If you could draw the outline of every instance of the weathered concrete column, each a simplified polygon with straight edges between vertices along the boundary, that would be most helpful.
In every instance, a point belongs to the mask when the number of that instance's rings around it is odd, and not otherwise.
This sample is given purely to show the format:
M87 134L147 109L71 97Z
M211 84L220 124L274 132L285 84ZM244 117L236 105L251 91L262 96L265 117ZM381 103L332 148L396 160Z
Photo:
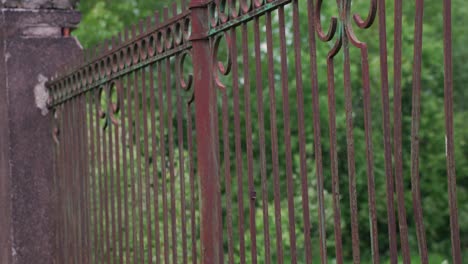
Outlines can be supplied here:
M48 96L43 85L47 77L53 74L82 52L77 40L66 36L69 28L73 28L79 23L80 15L73 10L76 0L2 0L0 4L0 264L48 264L55 263L54 259L57 249L55 241L55 196L53 186L53 141L51 135L50 115L44 105Z

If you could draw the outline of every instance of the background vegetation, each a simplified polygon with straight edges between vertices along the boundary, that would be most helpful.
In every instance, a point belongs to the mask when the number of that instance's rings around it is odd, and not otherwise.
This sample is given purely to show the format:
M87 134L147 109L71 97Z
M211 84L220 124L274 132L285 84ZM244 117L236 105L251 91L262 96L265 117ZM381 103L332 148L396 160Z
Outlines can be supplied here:
M444 124L442 3L438 1L425 1L422 85L421 103L420 154L422 201L428 246L431 253L431 263L450 262L450 235L445 152L445 128ZM465 28L468 21L468 5L462 0L453 0L454 50L454 90L455 109L454 113L460 228L464 258L468 258L468 116L466 84L468 80L468 35ZM92 47L104 39L112 37L130 25L171 3L167 0L152 1L146 0L82 0L79 5L83 18L80 28L74 32L84 47ZM357 31L358 37L368 44L372 95L373 133L379 238L379 250L384 260L388 258L386 187L383 150L380 69L377 20L371 30ZM418 263L417 244L412 204L410 173L410 134L411 128L414 15L414 1L404 1L402 82L403 100L403 150L406 209L414 264ZM357 186L359 210L359 224L362 260L370 260L370 241L364 132L359 49L351 47L353 99ZM343 58L339 55L335 60L335 72L336 92L338 156L339 164L344 254L347 260L351 260L350 218L347 168L346 134L343 87ZM334 254L333 242L331 200L331 178L329 158L328 104L326 90L326 55L330 47L330 43L318 43L318 59L323 150L326 185L327 231L329 245L329 254ZM290 8L286 8L288 18L286 28L287 43L292 44L292 30L300 30L301 36L305 94L303 99L307 108L312 100L309 88L312 82L308 67L307 1L299 1L301 22L299 29L293 27ZM312 226L317 227L317 212L314 162L312 113L306 112L305 130L309 180L309 190ZM296 99L291 99L291 109L293 168L296 194L295 199L297 224L301 223L301 203L299 178L300 172L297 108ZM393 103L393 1L387 1L387 26L390 79L390 98ZM280 56L275 56L274 70L278 81L276 86L278 113L278 138L283 139L281 106L282 100L280 82ZM288 53L290 98L296 98L296 90L294 62L294 53L291 48ZM286 194L282 199L284 246L288 247ZM323 9L324 25L329 22L325 18L337 13L334 1L325 1ZM353 10L363 15L367 13L368 1L354 0ZM280 156L281 189L286 190L285 158ZM268 115L264 125L267 132L267 153L271 148L271 129ZM234 136L230 135L232 175L235 175ZM266 50L262 49L263 79L268 79ZM262 233L261 218L261 201L257 205L257 234ZM271 228L273 237L274 210L271 190L269 196L271 200L269 206ZM275 54L279 54L279 27L274 25ZM254 144L258 144L258 122L253 122ZM299 254L303 255L304 236L298 235ZM253 54L253 35L251 25L249 31L249 51ZM254 116L258 111L269 112L267 97L264 109L253 108ZM257 242L258 251L262 253L263 241L260 237ZM255 146L254 157L257 164L260 146ZM280 140L279 153L285 154L285 144ZM318 242L314 240L314 257L318 257ZM244 199L245 215L248 215L247 194ZM245 112L242 116L242 131L245 131ZM249 247L248 225L244 236ZM233 215L234 227L238 224L237 215ZM269 161L267 171L271 176L272 167ZM232 76L224 79L226 83L232 83ZM246 156L244 147L244 173L246 170ZM250 72L257 72L252 61ZM235 234L234 242L238 242L240 234ZM252 105L257 98L252 92ZM258 84L252 83L252 91L256 89ZM238 196L229 197L235 203ZM236 264L238 261L238 248L236 248ZM239 32L237 45L241 47ZM237 192L237 186L233 185L233 193ZM255 185L260 187L260 181L256 180ZM260 171L256 163L254 171ZM242 59L238 58L242 69ZM246 176L244 186L248 186ZM313 237L317 238L317 233L312 233ZM277 19L276 12L272 19ZM245 147L245 139L241 140ZM259 260L265 257L260 255Z

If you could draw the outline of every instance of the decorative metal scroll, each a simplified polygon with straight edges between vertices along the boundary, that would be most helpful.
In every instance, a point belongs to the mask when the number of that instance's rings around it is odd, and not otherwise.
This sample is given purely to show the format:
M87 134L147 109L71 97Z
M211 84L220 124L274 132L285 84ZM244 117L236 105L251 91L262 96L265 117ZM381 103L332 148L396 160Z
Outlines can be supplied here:
M189 40L191 24L189 11L185 11L162 23L159 22L160 14L156 14L153 22L153 18L149 17L145 22L141 21L138 30L136 25L132 26L131 33L128 29L124 34L125 39L122 39L122 34L117 37L103 43L103 45L91 50L85 52L84 64L72 67L64 74L60 76L56 76L47 84L52 95L49 104L52 107L72 98L91 89L93 89L121 76L129 73L155 62L172 56L185 50L190 49L191 45ZM147 30L143 30L146 25Z

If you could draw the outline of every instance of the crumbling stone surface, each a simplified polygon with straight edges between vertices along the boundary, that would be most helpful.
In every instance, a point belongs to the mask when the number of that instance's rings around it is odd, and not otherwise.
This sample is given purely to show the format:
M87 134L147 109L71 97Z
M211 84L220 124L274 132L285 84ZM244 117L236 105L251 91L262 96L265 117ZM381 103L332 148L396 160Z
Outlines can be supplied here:
M7 9L5 17L6 26L3 33L7 38L39 38L62 37L62 29L67 28L71 29L76 28L81 18L79 12L71 10L53 10L49 9L45 10Z
M1 0L0 8L14 8L35 9L75 9L78 0Z
M74 58L82 56L82 50L75 38L60 34L63 28L72 28L78 24L81 15L76 11L65 9L40 9L26 8L33 6L40 7L41 4L61 1L18 1L0 0L1 4L0 9L0 264L63 264L54 262L61 246L57 245L55 237L57 196L54 188L53 171L53 151L54 143L51 133L52 116L44 106L47 96L44 86L47 77L51 76ZM21 3L22 7L10 8L14 3ZM5 4L11 5L5 9Z

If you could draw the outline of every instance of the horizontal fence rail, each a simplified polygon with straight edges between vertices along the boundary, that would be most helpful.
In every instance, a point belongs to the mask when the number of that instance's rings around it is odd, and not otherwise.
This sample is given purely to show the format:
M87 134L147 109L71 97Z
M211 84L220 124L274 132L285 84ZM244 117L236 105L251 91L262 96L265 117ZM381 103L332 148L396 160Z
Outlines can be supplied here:
M57 263L417 263L436 263L441 256L450 263L463 263L468 241L460 232L458 200L467 202L464 187L462 197L457 197L456 160L465 164L462 148L468 136L456 134L454 130L463 118L462 114L455 116L453 96L452 5L450 0L437 3L441 11L440 61L423 62L424 6L436 4L419 0L409 3L397 0L391 5L382 0L323 2L319 0L193 0L158 13L85 54L84 58L47 84L50 94L49 105L54 114L53 135L55 143L55 188L57 195ZM437 68L443 76L442 88L431 84L424 76L427 67ZM443 170L432 171L435 166L427 152L442 153ZM434 112L425 99L430 92L438 95ZM443 223L438 230L431 229L431 221ZM442 143L433 148L425 147L431 140ZM424 176L435 174L430 183Z

